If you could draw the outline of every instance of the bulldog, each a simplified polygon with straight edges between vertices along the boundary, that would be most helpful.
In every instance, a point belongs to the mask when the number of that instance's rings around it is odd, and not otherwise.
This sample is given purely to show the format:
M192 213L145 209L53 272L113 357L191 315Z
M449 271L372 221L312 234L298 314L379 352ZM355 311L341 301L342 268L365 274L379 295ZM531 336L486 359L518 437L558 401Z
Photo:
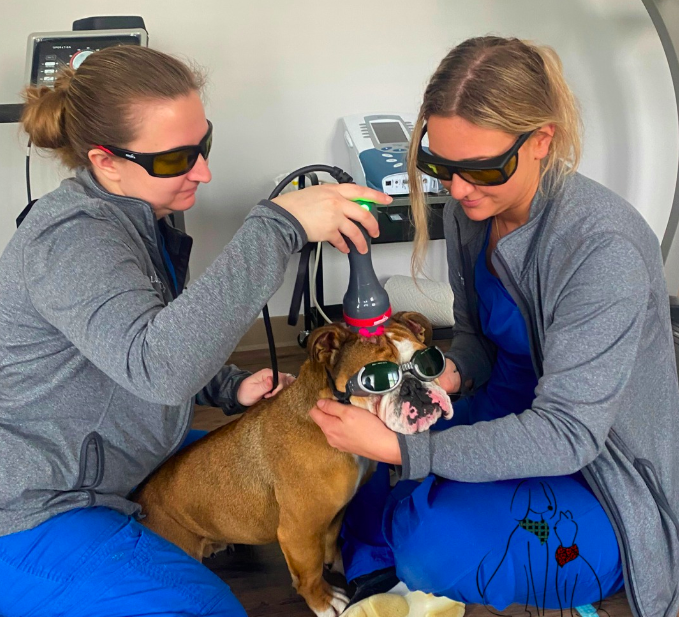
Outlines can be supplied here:
M337 617L349 601L342 590L328 584L323 577L324 564L338 564L339 557L337 541L345 507L374 470L374 462L332 448L308 413L318 399L337 396L378 416L391 429L404 434L426 430L441 417L452 417L452 402L436 380L422 379L410 363L417 352L428 347L431 339L431 324L419 313L407 312L394 315L379 336L364 337L336 323L313 330L307 341L308 358L302 366L297 381L273 398L260 401L236 421L216 430L172 457L152 475L133 498L142 506L144 524L200 561L230 544L265 544L278 541L284 554L295 588L318 617ZM403 368L399 384L384 394L355 393L351 385L364 366L377 362L391 362Z

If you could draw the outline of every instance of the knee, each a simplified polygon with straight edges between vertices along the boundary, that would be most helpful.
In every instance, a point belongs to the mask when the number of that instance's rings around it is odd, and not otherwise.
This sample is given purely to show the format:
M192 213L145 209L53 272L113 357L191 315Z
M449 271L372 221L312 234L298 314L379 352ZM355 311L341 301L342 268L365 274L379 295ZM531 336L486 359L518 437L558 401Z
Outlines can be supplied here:
M419 590L429 593L442 594L451 588L458 575L457 570L460 566L461 559L457 558L444 548L412 541L403 543L394 554L397 574L399 579L405 583L410 590Z
M481 516L477 508L471 507L463 488L458 483L448 482L429 483L426 487L424 482L407 499L401 500L391 513L391 519L385 522L389 544L393 551L398 574L410 589L417 589L428 592L442 594L457 586L459 582L475 578L476 568L488 550L487 540L490 535L487 517Z
M446 512L435 508L427 513L425 517L420 516L394 522L394 533L391 544L398 576L410 589L440 594L449 589L467 562L462 545L464 541L454 527L450 526Z

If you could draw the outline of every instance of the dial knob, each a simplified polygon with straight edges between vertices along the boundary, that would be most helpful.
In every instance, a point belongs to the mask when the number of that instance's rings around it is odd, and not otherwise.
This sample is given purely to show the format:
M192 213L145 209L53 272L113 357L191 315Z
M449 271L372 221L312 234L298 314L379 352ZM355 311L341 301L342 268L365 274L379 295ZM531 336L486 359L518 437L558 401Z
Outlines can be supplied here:
M95 51L93 50L80 50L72 56L70 60L70 64L71 68L77 70L84 60Z

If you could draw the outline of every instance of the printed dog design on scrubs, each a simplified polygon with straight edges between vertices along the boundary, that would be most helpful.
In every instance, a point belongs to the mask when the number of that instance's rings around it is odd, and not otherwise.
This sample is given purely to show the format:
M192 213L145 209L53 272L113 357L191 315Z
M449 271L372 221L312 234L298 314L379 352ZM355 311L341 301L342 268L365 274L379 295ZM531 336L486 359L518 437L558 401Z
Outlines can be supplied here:
M561 513L559 519L554 526L554 533L560 543L555 553L555 559L557 564L556 579L556 590L561 610L570 610L571 615L574 615L574 608L571 603L576 591L580 567L576 560L582 560L592 572L593 578L598 586L599 594L597 609L598 610L603 599L601 584L593 568L581 554L576 541L578 526L569 510Z
M502 581L503 577L508 575L504 568L511 569L516 577L521 577L522 587L526 589L525 605L527 614L533 615L527 606L536 606L537 615L544 615L546 595L546 577L541 580L533 576L533 571L547 571L551 554L550 547L551 536L549 522L555 517L557 510L556 496L548 483L538 479L527 479L518 484L511 501L510 512L517 524L511 531L503 551L502 557L484 586L479 583L487 567L483 568L486 557L481 562L477 570L477 582L481 596L485 600L493 583ZM510 554L518 554L522 556L521 560L505 564L505 558ZM509 549L516 541L521 545L518 551Z
M491 586L496 583L499 588L509 580L514 581L518 589L525 589L524 614L533 616L535 606L536 615L544 615L548 602L553 607L557 602L562 614L567 611L575 617L574 599L578 590L578 582L595 586L594 590L580 589L578 594L590 597L596 594L598 602L596 607L599 611L603 596L601 583L592 567L581 554L576 541L579 527L570 511L561 511L557 520L557 498L550 484L543 479L526 479L518 484L514 492L510 506L511 517L518 523L512 529L507 540L492 557L490 553L481 560L477 570L477 587L486 606L490 608L489 598L503 597ZM583 579L583 562L593 575ZM517 554L521 556L520 560L506 558ZM493 570L493 558L497 563L500 553L501 557ZM509 614L491 611L495 614Z

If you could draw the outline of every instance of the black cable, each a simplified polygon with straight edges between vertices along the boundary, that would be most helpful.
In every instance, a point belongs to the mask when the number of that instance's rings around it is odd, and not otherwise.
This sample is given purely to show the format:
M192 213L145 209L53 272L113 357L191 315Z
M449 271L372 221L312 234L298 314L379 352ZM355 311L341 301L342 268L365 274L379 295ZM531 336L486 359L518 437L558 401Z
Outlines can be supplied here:
M275 344L269 312L268 305L266 303L262 310L270 356L271 362L271 366L273 373L273 383L271 391L275 390L278 385L278 367L277 356L275 348Z
M353 178L340 168L332 166L322 165L310 165L299 169L291 173L280 182L269 197L269 201L280 195L285 186L301 175L308 175L313 172L325 172L332 176L339 184L353 182Z
M296 178L301 178L301 185L304 185L304 176L308 177L313 185L319 183L316 172L323 172L327 173L340 184L353 182L353 178L339 167L318 164L306 166L294 171L281 180L267 199L271 200L279 196L285 187ZM296 313L298 317L304 283L309 276L308 269L309 257L311 248L306 252L307 247L314 246L308 243L304 248L300 257L300 261L288 323L293 316L293 308L296 302ZM278 366L273 333L268 307L267 303L262 309L273 374L273 383L272 392L278 385ZM297 316L293 322L297 324Z
M292 326L297 325L301 300L307 288L308 278L308 270L313 244L308 242L300 253L300 258L295 282L293 292L292 300L288 316L288 324ZM319 185L319 180L315 173L308 174L311 181L312 185ZM300 177L300 186L303 189L305 174Z
M26 161L26 168L25 172L26 178L27 202L29 204L32 200L31 192L30 169L30 163L31 147L32 143L29 137L27 146Z

